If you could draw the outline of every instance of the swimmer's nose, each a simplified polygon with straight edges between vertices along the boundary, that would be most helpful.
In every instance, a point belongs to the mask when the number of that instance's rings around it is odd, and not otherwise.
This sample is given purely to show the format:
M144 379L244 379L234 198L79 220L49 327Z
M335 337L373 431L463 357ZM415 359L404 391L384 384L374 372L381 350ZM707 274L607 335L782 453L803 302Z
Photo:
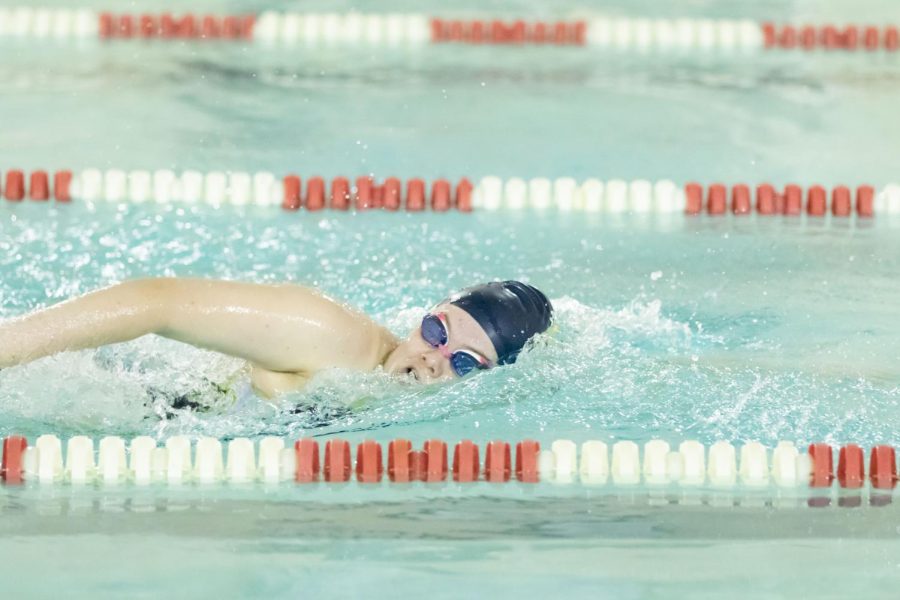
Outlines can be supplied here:
M427 375L433 378L436 378L440 376L442 368L442 361L445 360L441 354L436 350L423 352L421 356L422 363L426 371Z

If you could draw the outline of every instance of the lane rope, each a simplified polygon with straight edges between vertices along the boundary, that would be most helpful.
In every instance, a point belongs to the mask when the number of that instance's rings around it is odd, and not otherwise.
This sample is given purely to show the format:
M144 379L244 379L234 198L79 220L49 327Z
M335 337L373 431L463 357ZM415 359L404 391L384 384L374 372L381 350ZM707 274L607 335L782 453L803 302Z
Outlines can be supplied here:
M85 436L70 437L64 446L56 435L44 434L29 444L25 437L15 435L4 438L1 477L7 485L33 481L42 484L99 484L202 483L344 483L353 479L364 484L386 481L396 483L478 482L507 483L511 482L601 485L665 485L762 488L769 486L823 488L894 490L898 478L895 448L889 445L876 445L867 452L857 444L846 444L837 449L837 468L834 460L835 448L825 443L811 443L805 452L786 440L769 449L757 442L747 442L738 448L724 440L706 446L690 439L675 446L657 438L640 445L633 441L585 441L579 448L573 440L554 440L546 450L536 440L523 440L514 445L502 440L492 440L482 447L467 439L452 446L442 439L429 439L417 450L409 439L395 439L384 447L371 439L358 443L354 453L349 442L335 437L324 442L305 437L288 446L281 437L264 437L256 444L248 438L237 438L224 443L216 438L201 437L194 443L186 436L169 437L161 447L153 437L141 436L127 442L119 436L103 436L95 450L94 440Z
M279 177L270 172L202 171L142 170L98 169L48 171L12 169L0 174L0 196L11 202L55 200L61 204L77 200L89 202L174 203L221 205L250 205L280 207L286 211L351 210L382 209L392 211L446 211L550 209L615 214L676 214L722 216L728 214L738 217L752 214L844 218L869 218L877 214L900 215L900 184L888 184L879 189L865 184L856 187L788 184L783 186L714 183L706 185L694 182L679 185L670 180L602 180L591 178L580 182L573 178L514 178L483 177L475 184L467 177L458 180L390 177L379 179L369 175L351 178L340 176L327 180L319 176L301 177L293 173Z
M900 46L897 24L801 24L762 22L744 19L664 19L588 16L556 20L479 18L450 18L424 14L300 13L267 11L257 14L144 13L97 11L85 8L41 8L22 6L0 9L0 37L51 39L235 41L284 46L344 44L349 45L421 46L426 44L519 45L577 46L626 50L669 50L680 49L701 51L770 50L881 51L896 52Z

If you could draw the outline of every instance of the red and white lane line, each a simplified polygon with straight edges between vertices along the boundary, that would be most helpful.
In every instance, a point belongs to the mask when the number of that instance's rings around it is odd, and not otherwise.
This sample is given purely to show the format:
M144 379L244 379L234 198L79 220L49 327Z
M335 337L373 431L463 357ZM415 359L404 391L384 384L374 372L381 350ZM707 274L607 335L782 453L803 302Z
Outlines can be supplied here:
M694 182L679 185L672 181L572 179L482 177L475 185L467 177L458 180L411 178L337 177L327 180L315 175L307 178L292 174L278 177L269 172L209 171L126 171L116 169L48 172L40 169L29 173L14 168L0 174L0 196L12 203L28 200L68 202L75 200L91 202L170 203L276 206L288 211L349 210L382 209L392 211L446 211L550 209L615 214L675 214L723 216L773 215L845 218L869 218L877 214L900 215L900 184L889 184L877 190L870 185L824 187L820 185L800 186L795 183L777 187L765 182L757 185L713 183L705 186Z
M641 50L657 49L732 50L790 50L897 51L899 45L897 24L779 24L746 20L712 19L661 19L589 16L557 20L477 18L446 18L428 14L288 13L268 11L257 14L230 15L182 13L139 13L74 9L46 9L23 6L0 9L0 37L73 38L111 40L126 39L259 41L268 44L294 45L345 44L375 45L472 44L583 46Z
M278 178L273 173L263 172L185 171L179 174L171 170L143 171L105 170L88 169L81 171L62 170L51 173L41 170L28 173L13 168L0 176L0 195L10 202L55 200L64 203L76 200L92 202L175 203L222 205L251 205L280 207L285 210L360 210L373 209L417 211L430 210L441 212L452 210L471 212L473 186L465 177L455 182L440 178L427 182L419 178L401 179L394 177L378 180L370 176L360 176L351 180L345 177L336 177L328 181L318 176L304 178L291 174Z
M822 217L829 214L835 217L871 217L876 214L900 214L900 184L889 184L878 190L868 185L859 185L852 189L842 185L829 190L819 185L804 187L794 184L778 187L765 183L752 186L740 183L729 186L716 182L707 186L692 182L680 185L668 180L607 180L589 179L579 182L572 178L533 179L485 177L480 180L473 194L473 206L477 209L544 209L554 207L562 211L600 212L614 214L676 214L721 216L728 214L743 216L751 214Z
M852 443L840 447L834 469L834 448L825 443L813 443L803 453L791 442L780 442L773 450L751 441L738 448L722 440L707 447L696 441L683 441L676 448L661 440L652 440L640 446L632 441L620 441L610 445L600 441L586 441L579 448L572 440L556 440L544 451L536 440L524 440L513 445L503 440L490 441L482 447L466 439L452 446L440 439L430 439L417 450L409 440L395 439L385 446L370 440L359 443L354 450L346 440L334 438L323 443L306 437L288 446L283 438L265 437L256 444L248 438L233 439L224 444L216 438L201 437L194 444L184 436L170 437L162 447L146 435L127 441L117 436L102 437L96 449L91 438L78 435L67 440L65 456L60 438L43 434L31 445L21 435L4 438L1 477L6 484L29 482L44 484L122 483L127 481L141 486L152 483L289 482L308 484L317 482L342 483L353 479L363 484L455 481L462 484L479 482L506 483L510 482L603 485L665 485L762 488L771 486L796 487L856 489L865 487L890 493L895 488L898 478L895 448L889 445L877 445L868 451L868 471L865 449Z

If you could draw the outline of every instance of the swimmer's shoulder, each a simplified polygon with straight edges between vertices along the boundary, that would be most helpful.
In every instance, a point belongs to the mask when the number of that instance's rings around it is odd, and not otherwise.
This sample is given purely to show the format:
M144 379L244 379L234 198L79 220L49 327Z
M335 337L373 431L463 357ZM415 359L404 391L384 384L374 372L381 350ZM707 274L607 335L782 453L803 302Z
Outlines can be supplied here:
M316 289L295 284L283 284L285 290L290 290L289 295L301 301L293 304L311 323L318 334L306 339L300 347L304 368L294 371L273 371L251 363L251 382L255 391L266 398L272 398L281 394L302 390L313 376L319 371L331 368L346 368L370 372L382 365L387 357L397 346L398 340L388 329L363 312Z
M321 368L340 367L367 370L374 369L383 363L387 356L399 343L397 339L388 329L360 310L312 288L303 288L304 292L309 295L313 313L318 319L323 335L320 342L322 350L329 350L321 355L339 359L333 364L322 364Z

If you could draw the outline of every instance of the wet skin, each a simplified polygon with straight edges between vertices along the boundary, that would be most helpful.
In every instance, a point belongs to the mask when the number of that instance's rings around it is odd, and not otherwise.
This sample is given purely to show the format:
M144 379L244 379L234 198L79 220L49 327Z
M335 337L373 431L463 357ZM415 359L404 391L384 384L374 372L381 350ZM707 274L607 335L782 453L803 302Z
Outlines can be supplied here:
M26 363L58 352L84 349L131 340L147 334L155 334L247 360L253 389L267 398L302 388L317 371L332 368L372 370L382 366L392 375L411 376L422 383L456 378L448 358L425 342L418 327L402 342L367 316L306 287L294 285L274 285L187 278L149 278L121 283L0 323L0 368ZM457 307L445 303L434 310L447 314L450 352L466 347L493 362L498 359L489 338L473 318Z

